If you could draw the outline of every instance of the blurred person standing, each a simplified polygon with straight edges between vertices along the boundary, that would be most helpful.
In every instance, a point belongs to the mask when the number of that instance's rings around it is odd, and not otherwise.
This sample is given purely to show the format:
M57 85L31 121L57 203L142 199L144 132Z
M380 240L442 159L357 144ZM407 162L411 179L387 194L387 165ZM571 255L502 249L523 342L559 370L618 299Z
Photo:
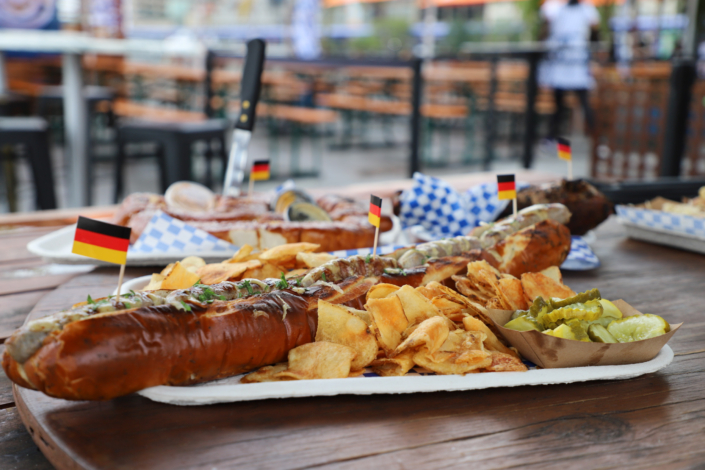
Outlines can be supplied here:
M559 135L561 119L565 112L564 100L566 92L572 91L577 95L584 112L586 124L590 130L594 124L594 117L588 101L588 91L595 85L590 69L590 56L589 43L597 40L599 20L599 13L593 5L579 0L569 0L568 3L550 12L551 17L546 15L548 31L548 45L549 51L544 72L544 84L553 89L556 108L550 124L549 138L554 139Z

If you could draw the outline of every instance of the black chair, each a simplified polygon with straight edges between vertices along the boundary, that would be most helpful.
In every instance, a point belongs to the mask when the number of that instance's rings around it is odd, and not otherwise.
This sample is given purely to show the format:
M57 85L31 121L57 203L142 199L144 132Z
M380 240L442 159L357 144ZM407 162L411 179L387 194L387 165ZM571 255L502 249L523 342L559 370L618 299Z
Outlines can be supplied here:
M156 156L160 171L160 184L162 193L171 184L177 181L192 180L191 161L191 146L198 141L203 141L207 142L206 157L209 162L205 185L211 186L210 160L214 154L212 145L214 141L218 143L220 157L225 161L225 148L226 136L230 129L230 123L223 119L210 119L199 122L171 123L133 120L119 124L118 129L117 141L118 148L115 173L116 177L115 190L115 201L118 202L124 188L124 166L126 159L126 144L152 142L158 145Z
M6 118L0 117L0 147L23 145L31 167L34 181L36 207L42 210L57 208L54 184L53 173L50 155L49 136L49 128L46 120L38 117L20 117Z
M211 51L207 51L205 63L205 77L204 81L205 97L204 114L208 119L204 121L183 123L142 121L134 120L118 124L118 155L116 162L115 203L119 202L124 184L123 168L126 160L125 147L128 143L145 142L156 142L158 146L156 157L160 168L160 180L162 193L173 182L192 179L191 162L191 145L198 141L205 141L207 169L204 184L212 188L211 162L214 155L213 142L218 142L219 151L217 152L223 163L227 162L226 135L232 130L231 125L226 119L215 119L211 104L213 96L212 83L212 73L214 68L215 54Z

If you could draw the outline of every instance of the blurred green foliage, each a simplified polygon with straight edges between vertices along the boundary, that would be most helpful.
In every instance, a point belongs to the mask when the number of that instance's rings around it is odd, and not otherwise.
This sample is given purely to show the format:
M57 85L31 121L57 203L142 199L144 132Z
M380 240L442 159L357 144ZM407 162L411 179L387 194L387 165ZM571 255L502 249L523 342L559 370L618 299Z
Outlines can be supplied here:
M517 3L518 8L521 10L523 20L525 25L524 36L522 39L531 41L535 41L539 39L540 25L540 18L539 11L540 13L541 0L525 0Z

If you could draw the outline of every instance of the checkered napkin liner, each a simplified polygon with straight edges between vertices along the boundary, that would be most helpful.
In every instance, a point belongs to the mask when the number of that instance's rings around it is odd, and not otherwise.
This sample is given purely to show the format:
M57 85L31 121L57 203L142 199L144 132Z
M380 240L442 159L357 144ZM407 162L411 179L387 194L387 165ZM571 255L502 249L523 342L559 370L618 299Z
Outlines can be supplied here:
M668 213L661 211L645 209L621 205L617 205L616 210L619 216L623 219L638 226L676 232L705 239L705 219L685 215Z
M224 252L224 254L236 251L237 247L214 236L200 229L196 228L159 211L152 218L139 238L129 249L129 253L148 253L152 254L173 253Z
M463 235L482 222L492 222L506 208L510 201L498 199L496 183L486 183L472 187L462 194L458 193L453 187L441 179L416 172L413 177L414 183L411 188L402 192L400 199L401 207L399 218L404 228L420 225L439 238ZM527 183L517 183L518 189L528 187Z

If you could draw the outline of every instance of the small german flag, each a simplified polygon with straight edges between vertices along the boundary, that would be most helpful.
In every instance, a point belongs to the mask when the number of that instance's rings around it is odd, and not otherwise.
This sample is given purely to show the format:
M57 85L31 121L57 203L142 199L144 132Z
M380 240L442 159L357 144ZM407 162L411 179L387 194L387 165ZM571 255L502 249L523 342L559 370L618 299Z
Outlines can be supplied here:
M507 175L497 175L498 189L498 194L499 200L510 200L516 198L515 174L509 174Z
M557 138L557 149L559 158L568 161L572 161L572 153L570 141L566 139L562 138Z
M256 181L261 180L270 180L270 167L269 160L258 160L254 162L250 176L252 180Z
M126 262L131 232L131 228L111 224L79 216L73 244L72 253L81 255L107 262L124 265Z
M371 195L369 212L368 219L371 224L376 227L380 228L381 213L382 199L374 195Z

